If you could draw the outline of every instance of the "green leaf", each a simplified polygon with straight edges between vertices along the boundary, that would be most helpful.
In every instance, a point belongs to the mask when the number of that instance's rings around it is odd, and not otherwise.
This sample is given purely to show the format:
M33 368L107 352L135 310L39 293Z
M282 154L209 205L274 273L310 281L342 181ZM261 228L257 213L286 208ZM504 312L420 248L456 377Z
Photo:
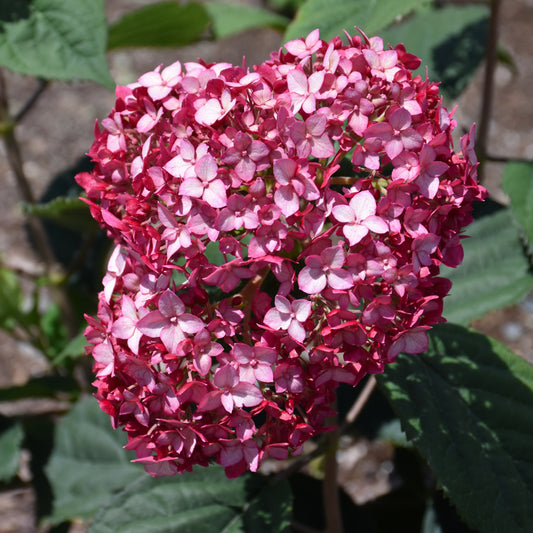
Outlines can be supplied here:
M25 315L21 308L23 300L23 296L17 275L9 269L0 265L0 328L8 330L12 330L17 324L25 322Z
M518 232L508 209L502 209L492 214L482 217L467 228L467 233L470 237L462 241L464 252L464 262L456 269L445 267L441 268L441 274L452 281L452 288L449 295L444 300L444 309L443 314L449 321L466 324L490 311L515 304L533 288L533 276L529 270L529 266L521 245Z
M54 494L54 503L52 515L46 519L52 523L59 523L65 520L90 518L109 501L110 496L138 477L145 477L143 468L139 465L129 462L135 456L122 448L126 443L126 433L113 430L108 416L100 410L95 398L87 398L77 403L59 424L55 434L55 445L48 464L45 470Z
M426 503L426 509L423 518L421 528L421 533L443 533L442 528L440 525L437 514L435 510L434 505L432 500L428 500Z
M76 360L84 356L85 352L85 347L87 346L87 342L82 331L77 336L70 340L58 354L52 359L52 363L57 366L61 366L72 360Z
M61 311L58 305L53 301L48 307L46 311L41 317L41 331L43 332L47 339L46 355L53 360L65 347L68 341L67 337L68 335L67 329L63 322L63 319Z
M377 439L386 441L392 444L396 447L408 448L412 447L412 443L408 441L404 432L401 427L401 423L399 419L395 418L394 419L384 423L379 427L377 435Z
M441 9L421 10L403 22L391 26L381 33L384 43L390 43L393 47L400 43L404 44L408 52L416 55L422 59L422 64L418 71L424 78L427 69L431 80L441 82L441 89L445 95L451 98L457 97L470 81L484 56L489 14L488 6L478 5L468 6L448 6Z
M485 533L508 531L533 531L533 423L533 367L495 340L456 325L442 324L432 330L428 352L419 356L402 355L377 379L401 421L408 438L412 440L429 462L439 482L462 516L471 526Z
M355 33L354 26L360 27L370 38L396 20L400 19L416 9L427 4L429 0L404 0L400 2L396 0L337 0L333 3L329 0L307 0L298 11L295 18L286 30L285 39L290 40L306 36L315 29L319 27L322 40L329 40L338 35L342 36L344 30L351 34Z
M60 398L64 400L67 395L73 397L79 395L79 385L70 377L54 375L50 375L33 378L23 385L10 387L5 389L0 389L0 402L10 402L23 399L34 398L52 398L56 399Z
M17 473L19 468L19 459L24 433L21 424L16 423L7 429L0 434L0 481L7 482L11 480Z
M110 27L108 49L114 49L122 47L175 47L184 46L196 42L206 29L209 19L203 5L195 2L180 4L174 1L166 1L148 5L126 14L118 21Z
M91 215L87 205L78 198L62 196L43 204L34 204L26 203L22 204L22 209L25 214L38 216L44 219L53 221L59 225L79 232L86 232L97 226Z
M93 80L109 87L115 86L109 72L105 55L107 31L103 0L0 0L0 65L19 73L50 79L70 80L77 79Z
M289 18L267 10L252 6L222 2L218 2L208 1L205 5L211 19L212 24L215 37L222 38L247 30L262 27L272 27L282 29L286 28L289 22Z
M528 245L529 252L531 253L533 249L533 162L510 162L505 166L502 184L504 192L509 196L511 203L511 210L522 231L524 237Z
M290 521L291 501L290 490L287 483L269 485L249 473L231 481L226 477L222 468L214 465L207 468L197 468L194 472L172 477L154 478L146 476L131 483L98 514L90 528L89 533L210 533L214 532L235 533L272 533L285 531Z

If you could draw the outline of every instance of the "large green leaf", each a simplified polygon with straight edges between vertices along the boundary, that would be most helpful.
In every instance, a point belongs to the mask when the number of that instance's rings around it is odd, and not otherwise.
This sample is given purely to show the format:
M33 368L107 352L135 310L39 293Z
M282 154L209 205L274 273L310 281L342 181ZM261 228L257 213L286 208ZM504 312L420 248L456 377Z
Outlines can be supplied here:
M440 273L452 281L451 293L445 298L443 315L450 321L466 324L490 311L515 304L519 300L533 288L533 278L519 238L519 234L508 209L502 209L492 214L482 217L467 228L467 233L471 237L462 241L464 249L464 262L456 269L443 267Z
M175 47L188 45L198 40L206 28L209 20L203 5L195 2L180 4L175 1L166 1L148 5L126 14L118 21L110 27L108 49L113 49L121 47L138 47L142 46L163 47Z
M502 184L504 190L511 200L511 208L513 216L519 224L522 230L530 252L533 250L533 162L510 162L505 166Z
M129 461L135 457L122 448L126 442L125 434L120 431L114 431L111 427L109 417L100 410L95 399L89 398L79 401L58 425L55 436L55 445L46 470L54 495L53 513L47 520L55 524L68 519L92 517L102 507L107 503L111 495L124 487L134 479L146 476L142 467Z
M89 533L243 533L275 533L285 531L290 522L291 504L290 490L287 483L269 484L258 477L248 474L232 480L226 477L222 468L214 465L208 468L198 468L194 472L167 478L155 478L147 477L135 481L113 499L92 523Z
M441 9L421 10L401 23L392 25L380 33L385 42L395 46L399 43L403 43L409 53L415 54L422 59L422 64L418 71L424 77L427 69L431 80L441 82L441 89L450 99L458 96L471 79L484 56L489 14L487 6L481 5L472 5L468 6L448 6Z
M279 14L253 6L249 6L241 4L236 4L210 1L204 4L210 16L215 37L221 38L247 30L267 26L283 29L288 25L289 19Z
M307 0L298 11L295 18L288 28L285 35L286 40L296 39L307 35L313 30L319 27L322 40L328 40L338 35L342 35L344 29L353 35L355 26L359 27L370 37L379 32L397 19L401 18L415 9L427 4L428 0L337 0L333 3L329 0Z
M19 459L24 433L21 424L14 424L0 434L0 481L9 481L16 475L19 468Z
M506 531L533 531L533 423L533 367L499 343L485 336L455 325L444 324L434 328L430 336L430 346L425 354L418 356L402 355L377 379L402 422L403 429L428 460L438 480L465 520L475 528L486 533Z
M103 0L0 0L0 65L17 72L47 79L71 80L76 79L92 80L110 87L113 86L105 55L107 31Z

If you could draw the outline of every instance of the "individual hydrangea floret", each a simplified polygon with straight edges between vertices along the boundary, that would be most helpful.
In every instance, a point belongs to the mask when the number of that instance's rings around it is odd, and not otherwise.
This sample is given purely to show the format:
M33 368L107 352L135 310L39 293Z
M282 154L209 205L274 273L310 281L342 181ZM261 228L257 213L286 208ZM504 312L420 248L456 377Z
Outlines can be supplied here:
M225 63L175 63L142 75L137 83L116 89L116 107L95 131L96 139L89 153L95 164L94 171L77 175L92 213L116 244L103 283L97 317L87 317L88 352L94 357L96 396L102 409L128 434L128 446L151 475L170 475L215 462L223 465L229 478L257 470L266 457L281 459L300 452L305 441L323 431L339 382L355 386L365 375L378 373L402 351L415 354L427 349L427 329L442 320L442 301L451 284L439 276L440 264L456 267L462 260L461 231L471 220L472 203L486 195L475 179L474 128L461 140L462 154L454 151L451 134L457 124L442 104L437 84L412 73L421 62L401 45L389 50L378 37L356 36L324 42L316 29L307 38L293 40L252 71Z

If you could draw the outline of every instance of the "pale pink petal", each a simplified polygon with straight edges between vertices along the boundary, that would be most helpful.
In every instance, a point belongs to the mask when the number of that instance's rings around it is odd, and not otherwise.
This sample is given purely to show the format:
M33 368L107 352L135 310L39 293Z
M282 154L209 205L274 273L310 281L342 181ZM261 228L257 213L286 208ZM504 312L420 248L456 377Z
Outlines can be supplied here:
M362 191L354 196L350 201L350 207L354 212L357 220L361 221L365 219L371 215L375 215L376 209L376 202L374 197L370 191Z
M275 330L280 330L278 329L286 330L289 325L291 320L290 316L286 314L282 315L277 309L272 308L267 311L263 320L266 325L271 328Z
M122 316L113 323L111 331L112 331L112 334L121 339L129 339L133 334L135 329L135 325L129 317Z
M209 181L215 178L217 173L218 167L214 158L210 154L206 154L199 159L195 165L195 169L197 176L201 179L205 181Z
M223 115L223 111L219 101L216 99L210 99L202 106L198 110L195 115L195 120L199 123L205 125L211 125L215 123Z
M327 281L330 287L334 289L343 290L353 287L353 280L352 276L349 272L340 269L330 270L327 277Z
M308 294L316 294L321 292L325 288L327 284L327 280L326 276L322 270L312 269L309 267L304 267L300 273L298 277L298 284L300 289Z
M379 234L382 234L387 232L389 228L386 222L381 218L377 216L369 216L361 223L363 224L372 231Z
M217 179L209 183L211 184L204 190L203 198L208 204L215 208L221 208L226 206L227 204L226 188L222 180Z
M184 313L178 317L178 322L179 326L185 333L192 334L197 333L204 328L204 322L198 317L194 315L188 313Z
M276 204L281 210L283 214L288 217L292 215L298 211L300 203L299 197L291 186L283 186L275 191L274 196L274 200Z
M288 331L289 336L295 340L299 342L303 342L305 338L306 334L305 328L296 320L292 320L289 326Z
M257 387L249 383L244 382L236 385L233 389L233 399L236 406L240 408L244 406L248 407L252 407L258 405L263 399L261 392Z
M356 219L355 220L355 215L354 211L350 206L346 205L337 205L333 207L332 212L336 220L342 223L354 223Z
M343 233L349 242L350 246L353 246L359 242L367 235L369 230L366 226L359 224L348 224L343 227Z
M277 309L280 313L290 314L292 310L291 305L288 299L283 296L276 296L275 299L275 305Z
M292 308L294 312L296 320L299 322L304 322L310 316L311 312L311 308L312 306L310 300L298 299L292 302Z
M204 187L202 183L199 179L195 178L189 178L181 183L178 194L195 198L201 198L204 193Z
M298 69L293 69L288 73L287 77L287 81L288 87L290 92L302 95L307 93L308 86L307 77L304 72Z

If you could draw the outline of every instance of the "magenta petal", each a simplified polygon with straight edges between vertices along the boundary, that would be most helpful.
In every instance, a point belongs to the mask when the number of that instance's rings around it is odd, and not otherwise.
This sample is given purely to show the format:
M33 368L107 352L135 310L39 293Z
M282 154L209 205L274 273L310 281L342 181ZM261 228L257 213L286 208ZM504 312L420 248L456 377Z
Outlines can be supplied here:
M178 316L185 312L185 307L183 303L179 297L173 292L167 289L160 297L158 304L158 307L162 314L168 317Z

